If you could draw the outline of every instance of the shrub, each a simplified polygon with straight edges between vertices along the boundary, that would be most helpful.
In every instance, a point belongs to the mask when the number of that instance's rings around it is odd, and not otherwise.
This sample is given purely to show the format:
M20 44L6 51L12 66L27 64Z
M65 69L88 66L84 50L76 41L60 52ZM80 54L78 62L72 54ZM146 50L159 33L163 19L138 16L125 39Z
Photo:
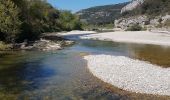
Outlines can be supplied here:
M5 44L4 42L0 41L0 50L5 50L10 48L13 47L8 44Z
M140 31L144 29L138 24L134 24L130 26L127 30L128 31Z

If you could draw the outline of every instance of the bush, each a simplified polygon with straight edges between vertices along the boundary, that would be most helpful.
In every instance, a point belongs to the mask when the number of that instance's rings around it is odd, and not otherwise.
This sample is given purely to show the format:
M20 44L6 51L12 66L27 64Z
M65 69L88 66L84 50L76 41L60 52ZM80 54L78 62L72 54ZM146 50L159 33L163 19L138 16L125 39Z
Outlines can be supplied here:
M3 43L5 42L0 41L0 50L5 50L11 48L12 46L8 44Z
M138 24L133 24L135 25L131 25L127 30L128 31L140 31L144 29Z

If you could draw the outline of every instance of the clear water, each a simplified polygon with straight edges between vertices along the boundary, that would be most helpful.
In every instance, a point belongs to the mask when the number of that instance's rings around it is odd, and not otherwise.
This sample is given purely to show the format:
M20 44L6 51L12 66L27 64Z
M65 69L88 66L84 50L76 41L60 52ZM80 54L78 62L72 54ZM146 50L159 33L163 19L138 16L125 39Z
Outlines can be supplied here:
M87 68L86 61L82 59L82 56L88 54L106 54L122 56L128 56L132 58L136 58L154 63L160 65L167 67L170 65L170 48L166 47L146 45L129 44L108 42L97 41L85 40L79 40L76 44L71 47L65 48L64 50L49 52L27 51L23 51L7 52L7 54L1 55L0 60L0 100L6 99L9 100L16 100L14 99L21 100L118 100L122 99L123 100L129 99L132 97L127 96L126 92L123 94L117 91L123 91L121 90L114 90L107 84L101 81L92 75ZM163 60L166 59L166 61Z

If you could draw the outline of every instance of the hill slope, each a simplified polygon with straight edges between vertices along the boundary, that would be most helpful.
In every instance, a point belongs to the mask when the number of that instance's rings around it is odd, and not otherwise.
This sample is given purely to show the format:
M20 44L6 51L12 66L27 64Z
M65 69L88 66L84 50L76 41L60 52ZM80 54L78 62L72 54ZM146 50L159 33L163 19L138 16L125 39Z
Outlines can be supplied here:
M131 3L139 2L137 3L141 2L142 3L138 5L140 6L136 6L136 8L130 11L125 11L125 15L131 15L131 16L144 14L150 16L154 16L163 15L170 14L170 1L168 0L135 0ZM123 8L129 7L127 6L132 5L130 4L126 6Z
M80 17L81 20L90 24L102 24L113 23L115 19L119 17L120 16L120 12L123 7L129 3L128 2L124 3L116 4L111 5L99 6L86 9L82 10L76 13L81 16Z
M159 30L170 30L170 1L168 0L132 0L129 4L122 8L121 13L122 14L121 17L116 20L115 21L115 27L119 27L125 30L133 27L137 25L137 24L144 28L145 29L154 30L159 28Z

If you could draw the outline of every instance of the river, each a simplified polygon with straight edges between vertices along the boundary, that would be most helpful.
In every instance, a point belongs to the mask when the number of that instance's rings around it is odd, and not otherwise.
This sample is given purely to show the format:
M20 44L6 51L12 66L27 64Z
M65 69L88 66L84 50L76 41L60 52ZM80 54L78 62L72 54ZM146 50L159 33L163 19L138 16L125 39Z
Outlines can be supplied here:
M0 60L0 98L1 100L5 99L10 100L44 100L96 100L94 99L101 100L120 100L135 99L144 98L148 100L152 98L158 99L163 99L168 98L163 96L157 96L133 93L121 90L115 87L105 83L95 77L91 74L87 68L86 61L82 59L84 55L93 54L103 54L116 55L127 56L131 58L136 59L136 58L141 60L148 61L154 64L160 65L166 68L170 66L170 47L160 46L146 45L119 43L109 42L90 40L77 40L76 44L59 51L42 52L38 51L14 51L8 52L4 55L1 55Z

